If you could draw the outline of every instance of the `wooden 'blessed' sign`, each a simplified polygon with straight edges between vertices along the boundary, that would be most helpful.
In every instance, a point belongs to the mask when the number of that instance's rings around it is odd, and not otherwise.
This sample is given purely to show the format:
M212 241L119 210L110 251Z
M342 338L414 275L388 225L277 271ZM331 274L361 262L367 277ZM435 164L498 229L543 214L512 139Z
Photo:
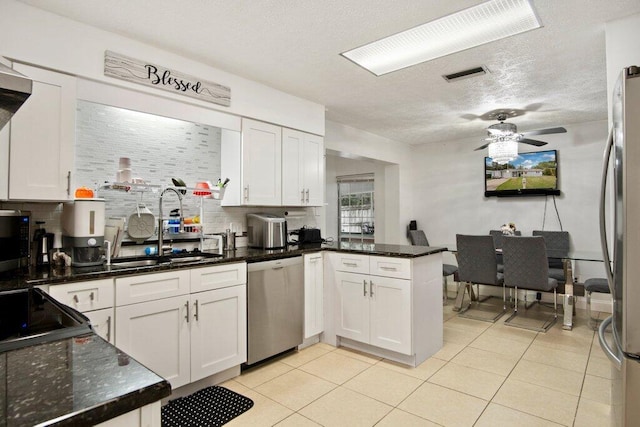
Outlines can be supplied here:
M230 88L219 84L210 82L176 71L109 51L105 51L104 75L157 88L171 92L177 93L197 99L210 102L224 106L230 106Z

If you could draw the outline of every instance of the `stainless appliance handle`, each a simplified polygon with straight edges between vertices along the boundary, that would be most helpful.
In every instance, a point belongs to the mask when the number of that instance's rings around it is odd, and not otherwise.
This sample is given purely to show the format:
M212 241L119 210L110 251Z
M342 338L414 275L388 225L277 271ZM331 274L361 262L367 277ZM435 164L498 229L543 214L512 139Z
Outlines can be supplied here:
M609 248L607 239L606 222L606 204L605 202L607 177L610 158L613 145L613 127L609 134L603 160L603 167L601 183L600 202L600 210L599 214L600 224L600 236L606 275L608 284L611 294L613 300L616 301L615 290L615 286L613 280L613 273L611 267L611 261L609 255Z
M601 323L598 329L598 339L601 347L611 362L615 365L617 369L621 369L622 363L621 359L611 348L605 339L605 336L604 336L606 328L610 325L613 319L613 316L609 316L604 320Z

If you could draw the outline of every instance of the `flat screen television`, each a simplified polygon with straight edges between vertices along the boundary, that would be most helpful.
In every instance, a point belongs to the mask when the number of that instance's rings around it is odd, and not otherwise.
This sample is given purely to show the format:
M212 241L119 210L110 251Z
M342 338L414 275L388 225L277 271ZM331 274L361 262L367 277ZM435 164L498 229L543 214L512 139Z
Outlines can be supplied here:
M498 196L498 197L515 196L556 195L560 194L558 183L558 155L557 150L548 150L535 152L519 153L517 158L505 164L498 164L489 157L485 157L484 163L485 179L485 197Z

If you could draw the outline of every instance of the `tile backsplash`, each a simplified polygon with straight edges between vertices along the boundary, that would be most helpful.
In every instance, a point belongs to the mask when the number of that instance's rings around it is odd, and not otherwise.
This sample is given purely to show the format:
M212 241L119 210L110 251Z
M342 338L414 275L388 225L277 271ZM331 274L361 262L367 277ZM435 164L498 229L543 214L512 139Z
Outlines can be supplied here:
M136 211L137 204L144 204L157 218L159 211L159 196L161 188L173 185L170 178L180 178L191 188L199 181L216 182L220 176L221 166L220 162L221 129L213 126L198 124L78 100L76 117L75 182L76 187L84 186L97 190L97 196L105 199L106 217L127 217ZM219 201L186 194L183 198L183 214L188 217L201 214L201 204L203 215L201 219L205 233L221 233L232 224L236 232L246 232L246 214L250 212L265 212L282 215L288 208L234 207L221 207ZM33 221L45 221L44 227L51 232L60 231L62 203L14 203L6 202L0 204L2 209L20 209L32 211ZM151 190L142 192L128 192L103 188L105 183L116 181L120 157L129 157L133 177L140 178L155 187ZM288 227L292 229L308 226L317 227L314 208L296 208L306 212L306 216L288 219ZM163 213L166 218L170 211L178 207L178 200L174 194L166 194L163 201Z

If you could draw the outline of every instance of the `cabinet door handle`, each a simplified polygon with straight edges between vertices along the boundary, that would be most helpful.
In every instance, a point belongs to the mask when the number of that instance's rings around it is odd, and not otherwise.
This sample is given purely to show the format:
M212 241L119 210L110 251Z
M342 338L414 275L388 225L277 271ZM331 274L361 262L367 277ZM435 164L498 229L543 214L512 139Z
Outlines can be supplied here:
M369 281L370 291L370 297L373 298L374 296L373 285L372 281Z
M71 187L71 171L68 171L67 176L67 195L70 195Z
M396 271L398 270L394 267L390 267L382 266L380 268L381 270L392 271Z
M301 203L304 203L304 200L305 192L303 188L301 191Z
M188 300L185 304L186 310L186 314L185 318L188 324L189 322L189 302Z
M107 342L111 342L111 316L108 316L107 321Z
M321 257L317 256L319 257L315 257L309 258L309 260L314 262L321 259Z
M306 189L306 203L309 203L309 189Z
M74 303L78 304L79 303L79 299L77 295L74 295L73 298Z
M357 263L349 262L343 262L343 265L351 267L356 267L358 266Z
M194 307L195 308L194 313L194 317L197 322L198 320L198 300L195 300Z
M367 283L366 280L363 280L363 296L365 297L367 296L367 292L366 287Z
M248 185L244 187L244 198L245 202L248 202L249 198L249 187Z
M90 295L90 300L93 301L94 301L94 292L91 292Z

